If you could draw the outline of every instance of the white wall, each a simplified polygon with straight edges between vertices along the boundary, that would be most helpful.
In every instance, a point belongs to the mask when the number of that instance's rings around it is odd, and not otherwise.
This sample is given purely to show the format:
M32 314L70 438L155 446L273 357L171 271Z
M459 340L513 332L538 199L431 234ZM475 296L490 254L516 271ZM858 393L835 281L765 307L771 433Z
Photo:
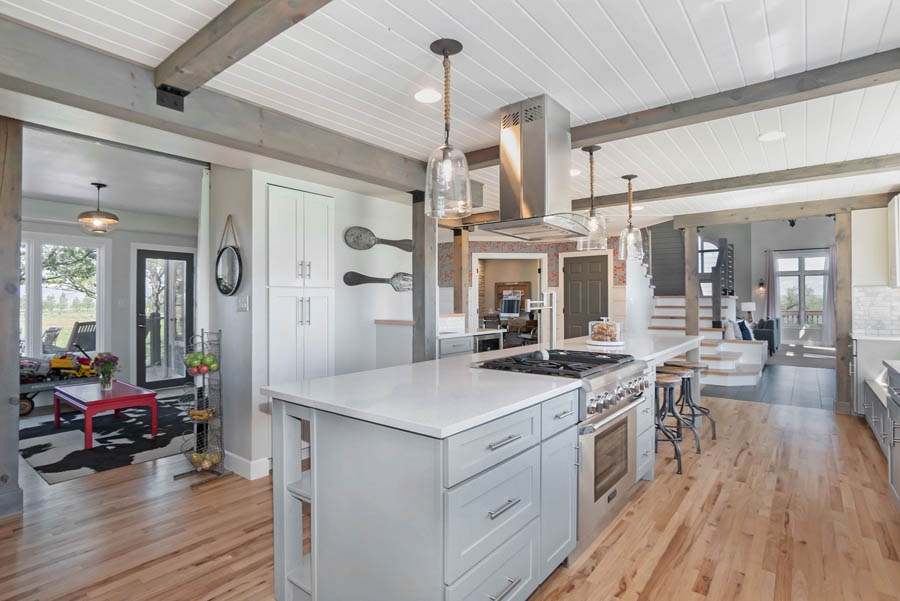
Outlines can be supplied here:
M798 219L795 227L790 227L787 221L766 221L751 224L751 282L753 282L753 299L757 304L758 309L762 309L765 305L764 295L759 294L757 284L765 275L765 251L816 248L827 248L834 245L835 222L829 217Z
M852 286L885 286L889 285L888 236L889 213L887 207L873 209L852 211L851 217L852 271Z
M331 189L335 202L335 297L336 311L335 370L337 374L376 368L374 319L412 319L412 292L397 293L388 284L376 284L351 287L344 284L342 278L344 273L351 270L375 277L389 277L397 272L412 273L412 254L383 244L365 251L352 250L343 240L344 232L349 226L362 226L371 229L378 238L399 239L411 238L412 230L411 205L340 190Z
M196 247L197 220L126 211L117 211L121 226L112 232L103 235L103 239L110 241L108 293L110 348L98 349L115 353L120 357L120 370L117 377L130 379L133 370L130 332L134 327L134 319L130 308L131 288L131 274L135 267L131 262L131 247L133 243L188 247ZM86 233L74 223L77 214L85 209L84 205L34 199L23 198L23 230L27 231L83 237L88 240L97 241L97 236ZM35 402L40 405L52 403L52 395L39 395Z

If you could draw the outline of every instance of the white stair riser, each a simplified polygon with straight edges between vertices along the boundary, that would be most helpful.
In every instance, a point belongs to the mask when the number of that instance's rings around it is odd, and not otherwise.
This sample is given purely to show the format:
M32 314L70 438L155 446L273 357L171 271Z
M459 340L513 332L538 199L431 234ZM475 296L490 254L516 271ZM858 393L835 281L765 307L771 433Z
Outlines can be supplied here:
M651 326L672 327L685 327L685 318L678 319L658 318L651 318ZM700 318L699 327L704 328L708 328L712 327L712 319L706 319Z
M707 357L701 358L701 362L707 364L710 369L719 370L735 369L739 364L739 360L731 359L714 359Z
M701 375L701 384L725 386L753 386L757 385L760 377L758 374L721 375L716 374L714 375L706 374L708 375Z
M654 314L661 316L676 316L683 317L685 314L685 308L683 307L664 306L658 305L654 309ZM712 308L700 308L700 317L710 319L712 318Z
M718 340L722 340L722 332L718 330L712 331L701 330L699 333L700 337L708 339ZM676 330L651 330L652 333L661 334L686 335L686 331L682 329ZM678 327L676 326L668 325L666 326L650 326L653 327Z
M685 307L686 300L682 297L676 297L672 298L664 297L654 297L655 306L680 307ZM712 299L707 297L699 299L699 306L702 307L712 308ZM733 299L723 299L722 304L723 309L735 307Z
M731 343L727 340L723 340L718 348L718 352L738 352L742 354L741 363L761 364L765 364L768 358L768 351L765 345L748 344L738 343Z

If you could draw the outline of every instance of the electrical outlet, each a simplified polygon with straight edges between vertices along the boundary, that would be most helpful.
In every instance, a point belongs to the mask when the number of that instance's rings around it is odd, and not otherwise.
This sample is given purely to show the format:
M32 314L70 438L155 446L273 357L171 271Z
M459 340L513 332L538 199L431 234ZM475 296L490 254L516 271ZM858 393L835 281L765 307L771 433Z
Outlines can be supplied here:
M237 298L237 312L250 312L250 296L242 296Z

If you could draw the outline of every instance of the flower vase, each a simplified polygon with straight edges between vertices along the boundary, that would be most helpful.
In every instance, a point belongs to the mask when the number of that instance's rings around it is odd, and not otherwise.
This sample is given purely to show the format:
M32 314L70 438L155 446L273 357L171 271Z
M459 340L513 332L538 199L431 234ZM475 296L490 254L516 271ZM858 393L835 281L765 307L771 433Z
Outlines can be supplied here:
M100 387L101 391L110 391L112 388L112 374L100 374Z

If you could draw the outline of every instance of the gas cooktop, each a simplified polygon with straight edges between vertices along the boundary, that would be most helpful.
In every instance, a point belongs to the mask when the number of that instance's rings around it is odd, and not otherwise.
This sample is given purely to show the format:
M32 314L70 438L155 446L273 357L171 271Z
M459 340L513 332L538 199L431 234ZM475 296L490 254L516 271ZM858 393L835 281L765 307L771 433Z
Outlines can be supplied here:
M482 368L575 378L587 378L599 375L615 369L622 365L633 361L634 357L630 355L598 352L551 349L547 351L538 351L486 361L477 366Z

